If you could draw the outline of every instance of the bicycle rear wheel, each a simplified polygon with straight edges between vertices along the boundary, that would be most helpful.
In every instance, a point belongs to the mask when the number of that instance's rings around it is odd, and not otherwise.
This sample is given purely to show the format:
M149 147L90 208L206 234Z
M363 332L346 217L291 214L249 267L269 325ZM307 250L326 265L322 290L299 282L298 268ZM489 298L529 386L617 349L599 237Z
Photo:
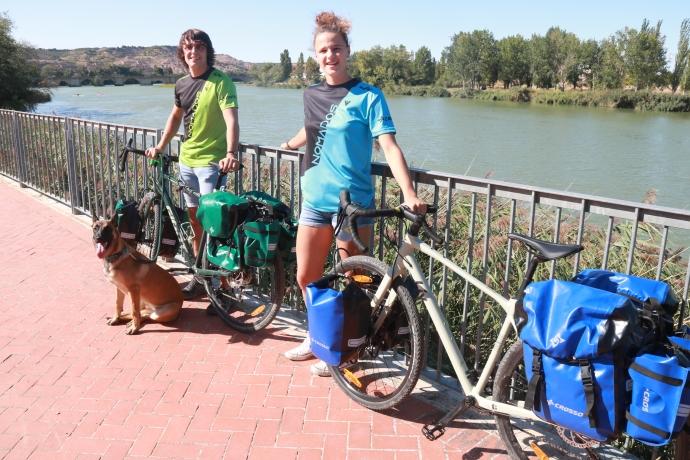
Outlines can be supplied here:
M397 406L414 388L420 375L423 356L423 341L419 316L412 297L407 288L398 284L395 288L397 299L390 314L376 335L368 337L366 342L358 351L356 356L341 366L330 366L331 374L339 387L353 400L363 406L373 410L384 410ZM344 260L336 266L336 272L344 274L351 273L350 277L372 298L383 276L387 271L387 266L379 260L368 256L353 256ZM372 324L375 323L381 310L372 311Z
M549 458L557 459L584 458L599 458L604 459L637 458L610 445L598 442L582 436L574 432L545 422L511 418L504 415L496 415L495 418L499 434L505 445L510 456L517 459L539 458L539 449ZM518 341L512 345L503 357L498 367L493 387L493 397L497 401L522 407L527 390L527 382L524 366L523 357L522 342Z
M285 291L285 276L283 264L280 257L276 257L271 265L265 268L247 267L242 270L231 272L225 271L223 275L208 277L204 277L204 284L213 309L224 322L233 329L243 332L250 333L258 331L270 324L277 314L281 306ZM208 260L207 252L204 248L202 259L202 265L203 269L221 270Z
M159 254L161 237L161 229L162 209L160 201L154 192L150 192L145 194L140 203L138 209L141 220L141 227L136 239L137 244L136 249L140 253L147 259L155 262Z

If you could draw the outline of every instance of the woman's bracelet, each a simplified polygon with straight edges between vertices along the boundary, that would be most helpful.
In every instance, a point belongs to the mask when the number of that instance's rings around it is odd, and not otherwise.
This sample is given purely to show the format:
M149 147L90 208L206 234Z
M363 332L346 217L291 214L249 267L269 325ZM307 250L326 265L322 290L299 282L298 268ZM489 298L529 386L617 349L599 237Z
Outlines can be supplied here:
M289 140L285 142L285 143L287 150L296 150L290 146L289 141Z

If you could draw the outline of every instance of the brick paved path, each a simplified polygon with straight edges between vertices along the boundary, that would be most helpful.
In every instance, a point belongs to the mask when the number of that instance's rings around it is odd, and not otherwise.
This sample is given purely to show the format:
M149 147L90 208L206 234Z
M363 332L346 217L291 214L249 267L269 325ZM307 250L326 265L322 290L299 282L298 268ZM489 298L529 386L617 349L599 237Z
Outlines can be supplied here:
M364 409L348 400L329 378L311 377L307 363L291 363L280 354L297 343L302 331L290 326L289 318L279 319L262 332L248 336L230 330L218 318L205 315L206 302L186 302L179 319L168 325L146 324L138 336L125 336L123 326L108 327L104 321L113 311L114 288L106 282L92 246L88 220L71 216L68 209L0 177L0 458L13 459L219 458L240 459L388 459L501 458L506 456L491 419L477 417L454 424L441 439L431 443L420 434L421 426L436 419L441 412L427 402L435 397L433 392L412 399L399 410L381 414Z

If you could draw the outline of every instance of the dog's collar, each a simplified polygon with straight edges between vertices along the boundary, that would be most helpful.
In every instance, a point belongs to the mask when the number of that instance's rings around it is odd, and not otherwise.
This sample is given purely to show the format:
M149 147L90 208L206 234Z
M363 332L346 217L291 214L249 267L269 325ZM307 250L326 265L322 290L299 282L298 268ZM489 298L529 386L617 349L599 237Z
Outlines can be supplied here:
M113 264L121 258L129 254L129 249L126 243L123 247L123 249L117 252L106 257L105 256L105 261L110 264L112 265Z

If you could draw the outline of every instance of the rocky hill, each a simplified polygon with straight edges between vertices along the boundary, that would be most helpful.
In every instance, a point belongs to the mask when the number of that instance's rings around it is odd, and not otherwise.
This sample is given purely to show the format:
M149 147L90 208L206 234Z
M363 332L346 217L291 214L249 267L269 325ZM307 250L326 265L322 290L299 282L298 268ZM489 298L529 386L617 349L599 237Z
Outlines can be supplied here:
M42 86L94 84L93 85L139 83L172 83L184 73L184 69L177 59L175 46L155 46L147 47L123 46L114 48L83 48L68 50L46 49L34 49L34 55L32 59L40 69ZM216 67L224 71L238 81L247 80L253 64L241 61L225 54L216 54Z

